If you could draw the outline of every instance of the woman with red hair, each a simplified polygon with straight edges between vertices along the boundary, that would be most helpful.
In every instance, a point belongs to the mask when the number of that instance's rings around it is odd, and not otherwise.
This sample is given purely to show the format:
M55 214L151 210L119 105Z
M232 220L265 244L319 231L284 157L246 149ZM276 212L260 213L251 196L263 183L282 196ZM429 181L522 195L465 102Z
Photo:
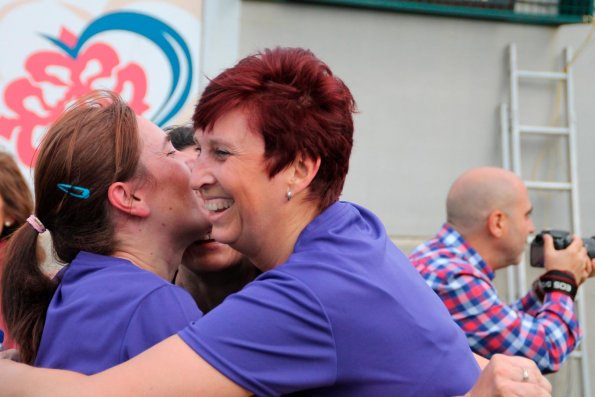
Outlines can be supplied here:
M210 81L199 102L193 117L199 153L193 169L192 184L201 194L214 238L245 254L264 274L179 333L124 364L88 379L71 373L52 373L0 363L0 393L67 396L94 395L125 396L269 396L292 395L315 396L453 396L468 393L481 373L461 330L455 325L445 307L387 235L379 219L363 207L338 200L347 174L353 141L353 118L355 103L347 87L309 50L277 47L248 57ZM498 357L487 367L470 396L548 396L548 384L529 360Z

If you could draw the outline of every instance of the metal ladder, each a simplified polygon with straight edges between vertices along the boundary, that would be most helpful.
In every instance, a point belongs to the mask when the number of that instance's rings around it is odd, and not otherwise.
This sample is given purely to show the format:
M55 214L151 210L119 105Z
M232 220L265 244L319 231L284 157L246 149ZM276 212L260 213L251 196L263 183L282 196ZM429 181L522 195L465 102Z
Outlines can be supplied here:
M503 167L511 170L522 178L529 191L545 191L566 192L570 194L571 229L574 233L581 236L578 187L576 139L576 120L574 108L572 85L572 70L571 65L572 51L569 47L564 50L564 70L560 72L551 72L519 70L517 66L516 46L513 42L509 47L510 101L510 108L505 104L501 105L500 114L502 135ZM565 85L566 107L566 126L560 127L534 126L521 124L519 114L519 80L548 81L560 82ZM521 137L530 135L555 136L567 140L567 160L569 180L565 182L558 182L526 180L522 174L521 151ZM584 308L583 289L579 288L576 301L578 307L577 316L583 330L583 339L579 348L571 354L569 360L577 360L581 373L582 397L591 397L589 378L589 367L587 349L586 317ZM523 257L519 267L508 267L508 301L515 301L527 288L526 280L527 268Z

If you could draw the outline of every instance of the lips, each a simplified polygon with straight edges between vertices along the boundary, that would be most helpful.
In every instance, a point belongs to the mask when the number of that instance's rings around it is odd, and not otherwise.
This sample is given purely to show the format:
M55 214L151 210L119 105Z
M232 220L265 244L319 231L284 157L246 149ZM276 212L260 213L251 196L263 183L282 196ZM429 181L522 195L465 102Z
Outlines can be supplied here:
M200 238L192 243L192 246L202 246L216 242L217 241L213 239L211 233L209 233L205 235L200 237Z

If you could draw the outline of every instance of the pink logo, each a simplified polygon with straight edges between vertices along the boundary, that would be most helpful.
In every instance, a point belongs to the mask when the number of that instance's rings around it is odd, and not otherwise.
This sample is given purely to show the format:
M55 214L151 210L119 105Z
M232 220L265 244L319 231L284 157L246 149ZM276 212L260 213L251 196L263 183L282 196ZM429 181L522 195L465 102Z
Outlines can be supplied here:
M128 102L137 114L143 114L149 107L145 100L147 89L147 78L144 69L137 63L120 64L120 59L114 48L104 43L96 42L83 49L75 56L62 51L40 51L32 53L26 60L25 65L26 76L14 80L7 85L3 95L4 102L13 115L0 115L0 136L11 141L16 135L16 155L22 164L34 166L36 135L43 132L65 109L72 100L96 88L106 88L122 94L125 88ZM75 47L78 38L65 28L61 29L59 40L70 47Z

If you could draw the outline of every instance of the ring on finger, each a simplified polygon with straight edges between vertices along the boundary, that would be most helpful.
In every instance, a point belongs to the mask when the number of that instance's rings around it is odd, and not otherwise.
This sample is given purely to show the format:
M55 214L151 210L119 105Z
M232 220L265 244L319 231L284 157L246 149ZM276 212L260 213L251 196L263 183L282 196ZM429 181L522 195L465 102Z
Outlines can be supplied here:
M522 368L523 371L522 376L522 382L528 382L529 380L529 370L526 368Z

